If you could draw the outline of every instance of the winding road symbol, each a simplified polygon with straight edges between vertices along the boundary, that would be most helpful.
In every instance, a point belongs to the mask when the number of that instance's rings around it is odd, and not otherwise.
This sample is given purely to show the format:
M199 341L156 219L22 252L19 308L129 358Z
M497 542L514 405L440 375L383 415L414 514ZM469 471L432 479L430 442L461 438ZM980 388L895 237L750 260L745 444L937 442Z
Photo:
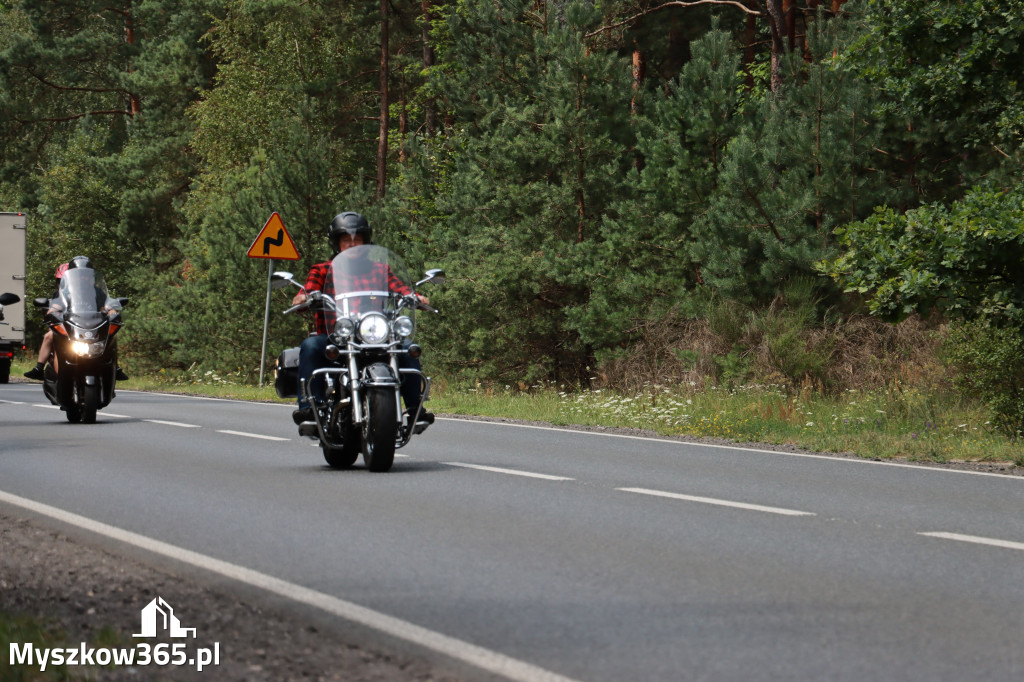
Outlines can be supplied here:
M278 230L277 238L272 238L268 236L263 239L263 255L269 255L271 245L276 246L282 246L284 239L284 229L282 228Z

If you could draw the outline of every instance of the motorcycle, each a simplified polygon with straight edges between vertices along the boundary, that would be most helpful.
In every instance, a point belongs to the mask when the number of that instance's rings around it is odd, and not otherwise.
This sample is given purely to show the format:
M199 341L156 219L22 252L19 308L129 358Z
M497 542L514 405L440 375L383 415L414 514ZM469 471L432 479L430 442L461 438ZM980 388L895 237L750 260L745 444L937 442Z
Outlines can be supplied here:
M413 283L400 257L379 245L361 245L344 250L334 258L322 292L307 292L307 300L284 311L284 315L310 309L324 315L329 337L325 352L326 367L316 369L308 379L298 380L299 348L286 349L278 358L274 387L281 398L295 398L301 392L312 407L313 421L300 423L300 434L319 441L327 464L334 468L351 468L361 453L367 470L384 473L392 468L396 449L400 449L428 425L418 420L430 392L430 378L417 369L400 367L399 356L406 353L418 358L422 350L413 342L415 309L439 312L421 303L414 290L425 283L443 284L446 276L442 270L428 270L424 280ZM423 390L417 414L402 413L400 390L403 378L410 375L417 377ZM274 287L293 285L306 292L291 273L280 271L270 275ZM313 390L315 382L321 382L324 391Z
M15 347L9 341L0 342L0 383L8 383L10 369L13 359ZM9 325L9 323L4 322L3 307L9 305L13 305L21 300L17 294L5 292L0 295L0 325ZM22 346L19 342L18 346Z
M117 341L115 337L122 325L121 311L128 298L110 299L102 274L91 267L86 259L78 256L63 275L56 299L36 298L33 305L47 310L46 321L53 333L53 352L44 372L43 391L50 402L60 407L71 423L95 423L97 410L107 406L115 395L117 360Z

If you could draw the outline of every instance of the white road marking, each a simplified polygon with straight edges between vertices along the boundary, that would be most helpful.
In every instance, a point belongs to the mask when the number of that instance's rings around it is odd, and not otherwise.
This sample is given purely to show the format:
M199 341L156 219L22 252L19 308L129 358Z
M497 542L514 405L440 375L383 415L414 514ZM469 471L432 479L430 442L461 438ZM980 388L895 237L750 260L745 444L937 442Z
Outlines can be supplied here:
M59 406L44 404L34 404L31 406L36 407L50 409L55 409L59 410Z
M217 430L217 432L226 434L275 441L286 441L291 440L288 438L284 438L251 433L228 430Z
M734 446L624 434L608 433L560 427L492 421L460 417L437 417L438 421L453 421L467 424L518 428L557 432L582 436L593 436L624 439L691 447L727 450L739 453L755 453L821 460L835 463L873 465L911 469L939 473L993 477L1020 482L1024 482L1024 476L1015 476L997 473L944 468L887 461L872 460L853 457L844 457L739 446Z
M761 512L792 516L815 516L816 514L809 512L752 504L719 499L687 495L641 488L617 488L617 490L647 495L695 502Z
M970 543L985 545L1024 551L1024 543L983 537L944 532L921 532L917 534L924 536Z
M16 401L4 400L0 400L0 403L6 404L19 405L23 405L27 403Z
M505 474L556 481L572 481L576 479L559 476L529 472L519 470L455 462L443 462L449 466L460 467Z
M131 416L105 412L101 412L103 413L99 413L100 416L116 418L121 418L128 419L132 418Z
M150 419L144 419L143 421L151 423L186 428L202 428L198 425L177 422L160 420Z
M372 609L265 574L119 528L28 499L0 491L0 502L17 506L54 519L217 574L315 608L423 647L517 682L575 682L568 678L534 665L428 629Z

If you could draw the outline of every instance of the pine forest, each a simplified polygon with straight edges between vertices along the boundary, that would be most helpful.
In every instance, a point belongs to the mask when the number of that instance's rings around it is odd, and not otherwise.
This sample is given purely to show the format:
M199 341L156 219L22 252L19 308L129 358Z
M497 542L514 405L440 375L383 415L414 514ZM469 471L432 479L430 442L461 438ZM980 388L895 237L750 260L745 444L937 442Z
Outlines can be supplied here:
M427 370L451 383L527 390L545 384L575 388L768 383L835 393L855 388L916 384L970 393L990 407L995 424L1013 437L1024 431L1024 4L1015 0L283 0L0 0L0 210L29 213L29 297L49 295L56 265L82 253L102 268L113 295L129 297L121 355L132 372L232 371L253 384L258 379L268 264L245 253L273 211L282 217L302 259L275 264L303 279L310 266L328 259L327 225L342 210L367 215L376 241L403 255L415 273L443 267L448 283L428 293L441 314L422 319L418 334ZM279 315L291 296L275 292L269 346L272 354L299 343L308 321ZM36 346L44 327L29 325Z

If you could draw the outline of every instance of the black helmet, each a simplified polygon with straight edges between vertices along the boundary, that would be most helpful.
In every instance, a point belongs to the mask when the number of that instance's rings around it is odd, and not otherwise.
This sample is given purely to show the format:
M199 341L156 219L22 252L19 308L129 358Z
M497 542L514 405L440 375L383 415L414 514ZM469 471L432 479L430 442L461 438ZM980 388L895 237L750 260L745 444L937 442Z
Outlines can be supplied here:
M94 269L90 259L85 256L75 256L67 265L67 269L83 268L86 269Z
M363 236L364 244L372 244L372 229L365 217L355 212L344 212L337 215L330 224L328 232L329 242L335 254L339 252L339 239L344 233L353 236L359 234Z

